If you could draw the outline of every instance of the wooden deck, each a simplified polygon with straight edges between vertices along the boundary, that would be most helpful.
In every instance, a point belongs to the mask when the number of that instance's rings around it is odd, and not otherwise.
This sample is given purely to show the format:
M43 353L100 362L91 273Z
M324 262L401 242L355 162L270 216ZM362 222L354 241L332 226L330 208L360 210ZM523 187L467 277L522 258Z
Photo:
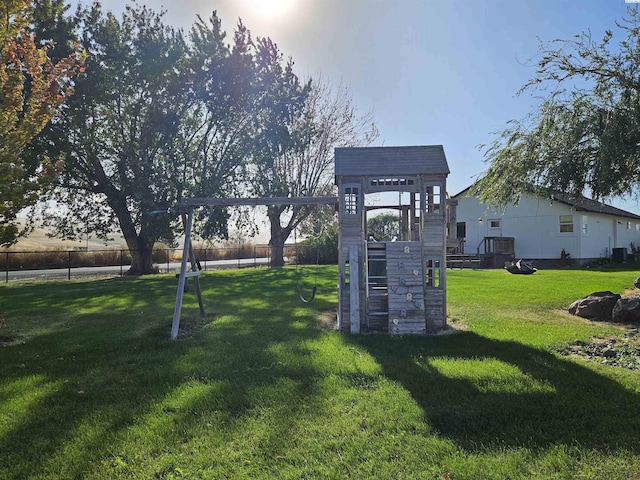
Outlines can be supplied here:
M447 268L458 268L462 269L465 268L476 268L480 266L480 260L477 255L465 254L448 254L446 260L446 264Z

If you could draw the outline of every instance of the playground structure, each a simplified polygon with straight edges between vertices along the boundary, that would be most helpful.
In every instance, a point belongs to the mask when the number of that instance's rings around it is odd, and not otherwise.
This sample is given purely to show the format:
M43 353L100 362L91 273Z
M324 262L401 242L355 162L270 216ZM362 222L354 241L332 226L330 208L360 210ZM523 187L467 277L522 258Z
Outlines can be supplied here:
M177 339L186 278L194 278L201 316L204 312L198 270L191 243L194 208L212 206L304 205L338 204L339 218L339 241L338 330L352 334L380 332L395 334L423 334L446 328L446 262L447 232L455 222L455 202L446 199L446 181L449 171L442 145L429 146L339 148L335 149L335 171L339 197L215 198L195 198L186 200L181 207L185 229L185 239L170 339ZM398 211L400 229L394 241L376 241L367 236L367 212L381 207ZM365 206L365 197L369 194L391 194L398 194L398 204ZM187 262L191 263L191 271L187 271Z
M446 328L446 251L448 226L455 223L455 205L446 200L446 181L449 171L443 147L433 146L338 148L335 152L335 170L339 196L339 286L338 329L344 332L357 333L384 332L394 334L421 334ZM381 208L392 209L398 211L400 228L397 237L392 241L381 242L369 237L366 229L368 211ZM398 203L369 207L365 205L366 194L388 195L397 193Z

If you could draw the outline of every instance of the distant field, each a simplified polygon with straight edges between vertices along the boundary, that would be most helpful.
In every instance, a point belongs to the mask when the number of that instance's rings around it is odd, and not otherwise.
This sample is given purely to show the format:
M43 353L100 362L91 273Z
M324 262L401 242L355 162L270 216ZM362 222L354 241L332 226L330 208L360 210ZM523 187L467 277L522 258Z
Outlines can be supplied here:
M113 235L113 239L106 246L103 241L90 237L88 241L84 239L81 241L67 241L56 238L51 238L47 236L48 231L41 228L36 228L27 238L20 239L18 243L9 248L13 251L28 251L52 249L68 249L73 250L88 247L89 250L98 250L110 247L118 247L127 245L121 235Z

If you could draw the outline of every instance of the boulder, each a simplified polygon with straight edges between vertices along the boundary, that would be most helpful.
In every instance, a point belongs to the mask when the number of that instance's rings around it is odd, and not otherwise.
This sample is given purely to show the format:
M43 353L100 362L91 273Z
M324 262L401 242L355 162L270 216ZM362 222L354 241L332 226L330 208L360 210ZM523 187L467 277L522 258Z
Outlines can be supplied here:
M584 318L604 320L611 321L613 308L621 298L620 294L615 294L609 291L595 292L584 298L577 300L571 304L568 310L571 314Z
M636 324L640 324L640 295L634 295L622 298L616 302L612 312L612 321L617 323Z
M638 277L634 282L634 286L637 288L640 288L640 277Z

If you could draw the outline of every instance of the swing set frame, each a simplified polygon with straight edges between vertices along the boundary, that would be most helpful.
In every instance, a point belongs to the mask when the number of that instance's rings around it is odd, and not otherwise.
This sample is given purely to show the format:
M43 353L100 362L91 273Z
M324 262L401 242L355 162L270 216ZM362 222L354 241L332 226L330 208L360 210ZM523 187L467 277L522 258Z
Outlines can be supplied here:
M338 197L324 196L322 197L282 197L226 198L194 198L183 200L181 207L182 217L185 229L185 238L180 270L171 333L171 340L176 340L179 332L180 320L185 285L188 278L193 278L198 299L201 317L205 315L199 279L200 274L192 247L192 241L193 213L196 208L222 206L259 206L310 205L337 204ZM187 262L190 263L191 270L187 272Z

